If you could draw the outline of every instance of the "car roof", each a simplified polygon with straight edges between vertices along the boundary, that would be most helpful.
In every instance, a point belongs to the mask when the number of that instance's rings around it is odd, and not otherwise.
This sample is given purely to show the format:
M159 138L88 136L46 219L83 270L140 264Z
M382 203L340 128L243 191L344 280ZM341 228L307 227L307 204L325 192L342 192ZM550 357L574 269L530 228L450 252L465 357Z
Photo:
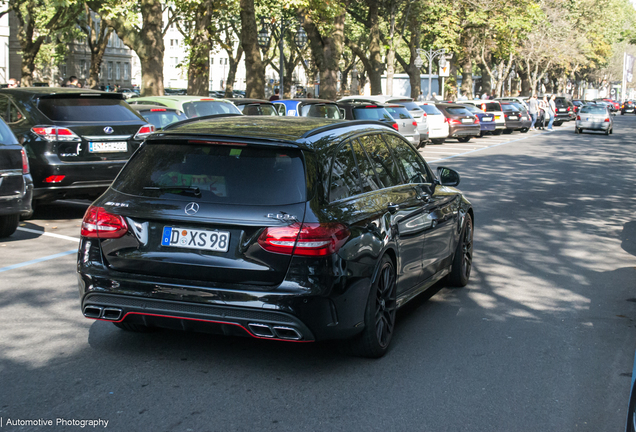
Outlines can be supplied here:
M289 99L282 99L271 101L274 103L296 102L299 102L305 104L320 103L324 103L335 104L335 102L331 100L322 99L316 98L293 98Z
M71 88L61 87L19 87L15 88L6 88L0 89L0 92L8 94L12 94L21 98L34 98L43 96L64 95L69 96L75 94L79 95L84 94L94 94L107 95L112 98L123 99L123 94L114 92L107 92L88 89Z
M376 101L382 103L389 103L408 102L414 102L413 98L402 96L376 95L371 95L367 96L361 95L354 95L352 96L346 96L337 101L340 102L345 102L349 100L359 100L363 101L365 100L372 101Z
M134 99L137 101L145 101L143 100L162 102L169 101L173 101L179 103L201 100L217 101L222 102L229 102L227 99L210 97L211 96L201 96L179 95L167 95L163 96L146 96Z
M346 107L344 106L361 107L374 106L380 108L385 108L389 106L393 106L391 104L372 101L363 102L363 101L346 100L342 100L336 103L338 104L336 105Z
M312 150L315 146L314 142L321 141L320 145L324 147L324 140L318 139L321 135L340 131L341 138L366 130L394 131L392 127L377 121L354 121L304 117L237 116L229 116L188 122L181 125L173 125L169 130L153 135L152 139L189 136L201 138L201 136L243 139L262 141L271 141L277 143L288 143L298 147ZM310 139L313 135L318 138Z

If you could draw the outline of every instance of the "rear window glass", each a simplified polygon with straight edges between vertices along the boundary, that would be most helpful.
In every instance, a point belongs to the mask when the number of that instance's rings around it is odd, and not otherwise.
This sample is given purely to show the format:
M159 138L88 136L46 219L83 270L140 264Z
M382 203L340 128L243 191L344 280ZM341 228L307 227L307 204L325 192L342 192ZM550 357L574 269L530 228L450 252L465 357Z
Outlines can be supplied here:
M383 108L353 108L353 115L355 119L367 120L393 121L393 119L389 113Z
M405 107L387 107L385 108L394 119L411 119L413 118Z
M450 107L446 108L449 114L454 115L472 115L472 113L465 108L463 107Z
M188 117L191 118L211 115L233 113L240 114L240 112L236 106L229 102L209 101L191 101L183 104L183 110Z
M159 196L175 199L193 200L193 192L199 194L202 201L229 204L256 205L280 205L304 202L306 197L304 168L300 152L289 149L278 149L224 145L145 143L124 168L113 184L113 188L121 192L134 195L154 197ZM199 188L196 192L191 188Z
M301 107L301 116L334 119L343 119L339 110L338 106L334 104L312 104L310 105L305 105Z
M72 98L45 98L40 100L38 104L38 108L45 116L54 121L75 121L90 122L113 121L122 121L141 120L137 116L127 105L125 101L116 99L110 99L99 97L76 97Z
M599 114L603 115L607 114L607 112L606 108L602 107L592 106L585 106L581 108L580 113L591 114Z
M142 116L149 122L154 125L157 129L161 129L171 124L182 120L186 120L187 116L180 111L172 111L167 110L163 111L145 111L141 112Z
M402 101L389 101L389 103L393 103L398 104L404 106L407 110L411 111L416 110L418 111L422 109L418 104L414 102Z
M519 108L514 105L510 105L506 104L507 105L502 105L502 108L504 112L508 112L519 111Z
M476 107L477 106L470 105L466 105L466 109L472 113L482 113L482 110Z
M442 115L442 112L437 109L434 105L420 105L420 106L424 111L428 115Z
M498 103L489 102L491 103L483 103L479 105L479 108L483 111L487 112L502 111L501 105Z
M239 110L241 110L244 115L258 115L275 116L279 115L274 105L272 104L248 104L239 106Z
M19 144L18 143L17 139L9 127L2 121L0 121L0 144L9 145Z

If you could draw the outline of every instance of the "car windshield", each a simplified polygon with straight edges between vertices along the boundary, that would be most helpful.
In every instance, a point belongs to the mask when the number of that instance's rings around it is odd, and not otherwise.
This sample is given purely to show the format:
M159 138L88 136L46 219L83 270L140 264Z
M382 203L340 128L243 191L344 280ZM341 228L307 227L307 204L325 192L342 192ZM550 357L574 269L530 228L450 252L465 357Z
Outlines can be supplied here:
M186 115L180 111L170 110L159 108L141 112L142 116L149 122L154 125L158 129L162 129L170 124L183 120L187 119Z
M389 106L391 107L386 107L387 112L395 119L414 119L405 107L399 107Z
M320 103L318 104L303 105L301 108L301 116L308 117L312 117L334 119L343 119L338 107L336 104L326 104Z
M466 109L472 113L482 113L482 111L478 108L472 105L465 105Z
M305 174L300 152L296 150L244 146L159 143L146 142L124 168L113 184L113 188L123 193L142 196L174 195L174 199L180 199L181 195L177 194L185 188L191 188L199 193L202 201L229 204L254 205L283 205L305 201ZM182 199L190 199L186 196Z
M45 116L54 121L68 121L89 122L112 121L123 121L140 120L138 116L130 109L124 100L99 97L63 97L57 98L41 98L38 104L38 108Z
M232 113L235 114L241 114L237 107L230 102L212 101L199 100L201 101L192 101L183 104L183 110L188 117L191 118L211 115Z
M607 112L605 107L597 106L585 106L581 108L580 113L583 114L606 114Z
M256 115L277 116L279 115L274 105L272 104L263 104L256 103L252 104L239 105L239 109L243 112L244 115Z
M353 115L355 119L368 120L373 120L388 121L393 122L393 119L386 109L380 107L372 108L365 108L362 107L358 108L353 108Z
M504 112L512 112L519 111L519 108L514 105L508 104L504 105L502 105L502 108Z
M405 107L407 110L412 111L419 111L422 109L417 103L408 101L402 101L398 100L396 101L389 101L389 103L393 103L398 104Z
M485 112L489 112L502 111L502 106L498 103L492 102L488 102L490 103L481 103L479 106L480 109Z
M420 105L420 106L424 111L428 115L443 115L441 111L440 111L433 105Z
M447 112L452 115L460 115L464 116L468 115L472 115L472 114L467 108L463 107L449 107L445 109L447 110Z

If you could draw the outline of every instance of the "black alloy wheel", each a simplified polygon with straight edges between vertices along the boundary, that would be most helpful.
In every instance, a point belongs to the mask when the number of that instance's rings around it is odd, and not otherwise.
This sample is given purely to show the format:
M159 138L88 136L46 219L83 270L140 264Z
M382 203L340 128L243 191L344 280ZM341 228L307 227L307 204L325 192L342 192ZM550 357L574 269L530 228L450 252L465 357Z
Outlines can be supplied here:
M452 269L448 277L449 285L457 287L463 287L467 285L472 268L473 254L473 225L472 218L468 212L465 216L464 228L461 236L458 242L452 265Z
M342 347L345 352L357 356L371 358L378 358L384 355L387 351L393 336L397 309L396 294L396 274L393 262L389 257L385 256L382 260L378 275L371 288L367 303L364 322L365 326L361 334L348 341L344 341Z
M460 142L464 143L470 141L471 137L472 136L467 136L465 137L461 137L457 138L458 142Z

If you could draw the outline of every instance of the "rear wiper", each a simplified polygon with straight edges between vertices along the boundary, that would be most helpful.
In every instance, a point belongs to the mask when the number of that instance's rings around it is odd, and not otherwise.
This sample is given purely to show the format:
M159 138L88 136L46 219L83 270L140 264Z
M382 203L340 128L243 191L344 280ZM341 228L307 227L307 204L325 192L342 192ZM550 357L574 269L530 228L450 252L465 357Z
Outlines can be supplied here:
M170 193L188 195L197 197L201 196L201 193L199 187L170 186L163 186L161 187L143 187L143 190L158 191Z

